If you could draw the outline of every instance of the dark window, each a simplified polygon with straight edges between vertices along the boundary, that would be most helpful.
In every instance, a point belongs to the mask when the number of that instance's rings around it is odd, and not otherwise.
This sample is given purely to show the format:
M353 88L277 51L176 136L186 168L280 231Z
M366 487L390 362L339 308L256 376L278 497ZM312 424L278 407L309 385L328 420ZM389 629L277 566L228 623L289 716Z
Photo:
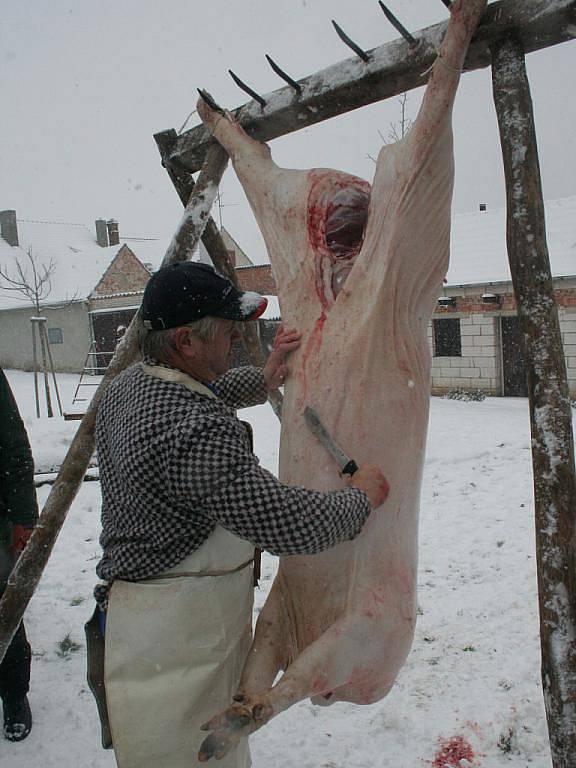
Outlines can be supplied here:
M63 333L61 328L48 328L48 339L50 344L63 344Z
M433 320L434 336L434 357L462 357L461 344L461 340L460 319L440 319Z

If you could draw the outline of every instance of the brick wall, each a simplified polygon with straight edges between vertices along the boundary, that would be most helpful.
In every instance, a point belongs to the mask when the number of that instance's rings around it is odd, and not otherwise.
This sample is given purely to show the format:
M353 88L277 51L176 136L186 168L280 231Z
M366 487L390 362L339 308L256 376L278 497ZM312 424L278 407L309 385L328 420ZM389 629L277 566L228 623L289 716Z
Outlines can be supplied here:
M243 290L248 290L257 292L266 295L277 295L278 293L272 270L270 265L254 265L256 266L237 268L236 272L240 286Z
M120 249L94 290L93 295L109 295L143 290L150 276L151 275L125 244Z

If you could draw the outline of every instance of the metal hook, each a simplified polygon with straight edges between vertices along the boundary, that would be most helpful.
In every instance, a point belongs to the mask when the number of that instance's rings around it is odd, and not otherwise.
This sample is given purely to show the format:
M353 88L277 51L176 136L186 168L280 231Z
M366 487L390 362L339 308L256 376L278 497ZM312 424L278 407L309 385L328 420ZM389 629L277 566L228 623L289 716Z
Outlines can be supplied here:
M202 89L197 89L200 96L206 103L210 108L218 113L223 116L225 115L225 110L217 104L211 96L206 90Z
M349 47L365 62L369 62L369 57L367 53L350 38L334 20L331 21L338 35L343 42Z
M233 71L229 69L228 71L230 75L236 84L246 93L259 103L262 108L266 107L266 103L265 99L252 89L239 78Z
M298 82L297 82L281 69L268 54L264 54L267 60L274 72L278 75L294 89L297 93L301 93L302 88Z
M401 23L384 4L382 0L378 0L381 8L385 15L388 20L408 43L412 46L416 45L418 41L411 35Z

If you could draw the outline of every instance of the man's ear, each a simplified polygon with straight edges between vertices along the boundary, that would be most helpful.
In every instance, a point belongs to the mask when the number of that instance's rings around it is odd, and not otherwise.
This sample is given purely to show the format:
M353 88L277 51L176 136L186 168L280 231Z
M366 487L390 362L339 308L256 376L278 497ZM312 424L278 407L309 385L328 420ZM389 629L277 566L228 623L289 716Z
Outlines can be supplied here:
M177 353L189 359L194 358L197 356L201 342L196 335L191 332L189 328L183 327L177 327L173 334L173 343Z

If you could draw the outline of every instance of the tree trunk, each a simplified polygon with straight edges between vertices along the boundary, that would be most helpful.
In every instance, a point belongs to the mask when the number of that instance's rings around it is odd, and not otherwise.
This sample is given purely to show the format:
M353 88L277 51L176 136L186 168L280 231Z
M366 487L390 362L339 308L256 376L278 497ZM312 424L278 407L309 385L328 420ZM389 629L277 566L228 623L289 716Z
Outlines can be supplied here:
M576 761L576 485L571 411L560 328L554 294L546 239L544 210L533 111L522 42L515 37L493 44L493 85L503 153L507 192L507 241L511 272L525 348L529 393L536 520L536 538L540 615L543 687L552 757L554 768L574 768Z
M40 402L39 397L38 374L37 342L36 341L36 328L34 320L31 320L32 341L33 357L34 379L35 402L36 408L36 415L39 420L40 417Z
M53 413L50 390L48 372L48 368L46 348L46 335L43 326L46 320L42 319L38 321L38 330L41 354L42 362L42 368L44 383L45 397L48 417L52 418L54 414Z
M50 369L51 376L58 405L59 411L59 415L62 416L63 412L55 371L53 359L50 347L50 344L45 323L41 327L44 336Z
M123 370L135 360L138 354L138 335L141 319L138 311L118 346L110 364L84 416L52 488L34 532L11 575L6 589L0 601L0 663L3 658L28 604L38 584L59 532L83 479L94 448L94 430L98 406L110 382ZM162 266L185 260L193 251L199 240L213 204L219 182L228 162L228 155L218 145L213 147L207 156L205 165L174 238L163 261Z

